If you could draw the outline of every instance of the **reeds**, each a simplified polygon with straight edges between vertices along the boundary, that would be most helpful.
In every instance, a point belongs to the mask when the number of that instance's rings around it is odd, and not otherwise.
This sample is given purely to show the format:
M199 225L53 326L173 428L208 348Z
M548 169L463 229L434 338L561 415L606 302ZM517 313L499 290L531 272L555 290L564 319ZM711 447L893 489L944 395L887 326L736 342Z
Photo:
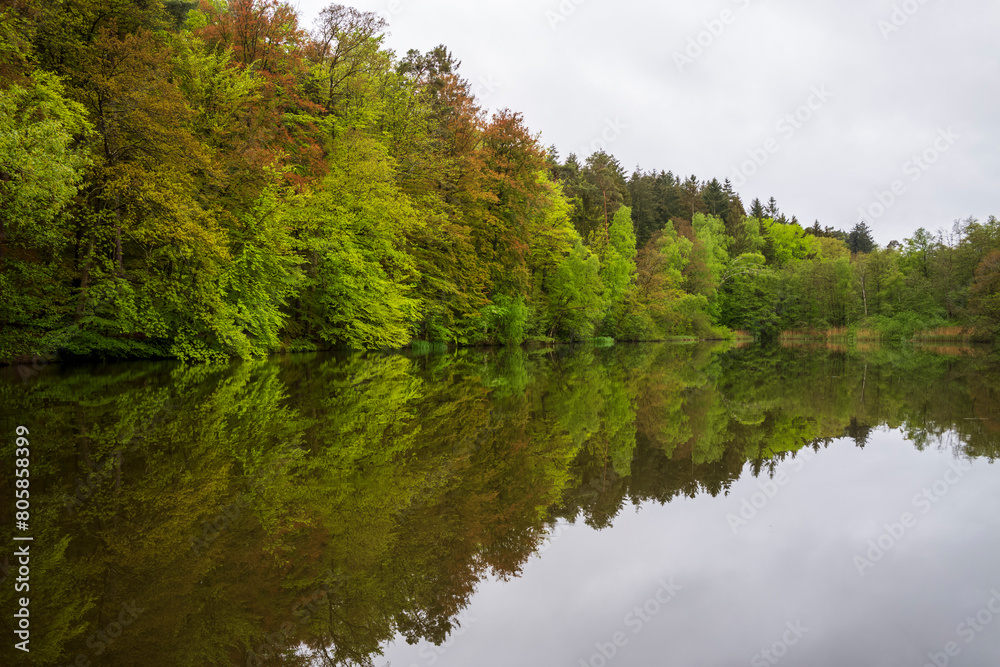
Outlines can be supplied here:
M960 326L944 326L916 332L912 338L913 342L924 341L969 342L973 336L973 331Z
M780 340L785 341L797 341L849 340L858 337L868 340L879 340L880 336L872 338L873 333L877 335L877 331L866 329L854 330L848 327L832 327L824 330L816 329L787 330L780 332Z

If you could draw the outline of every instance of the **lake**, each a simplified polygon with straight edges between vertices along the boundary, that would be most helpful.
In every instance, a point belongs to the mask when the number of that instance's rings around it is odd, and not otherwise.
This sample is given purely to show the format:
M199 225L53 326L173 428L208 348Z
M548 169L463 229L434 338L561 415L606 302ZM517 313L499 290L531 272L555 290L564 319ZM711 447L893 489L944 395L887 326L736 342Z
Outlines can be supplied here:
M4 517L3 605L4 655L20 665L369 665L384 667L798 665L979 666L1000 662L1000 372L997 354L965 348L749 347L656 344L450 352L437 354L308 354L217 367L157 362L0 368ZM31 513L25 526L14 527L15 448L27 443ZM30 594L30 654L13 649L14 613ZM16 547L30 543L30 593L16 593ZM15 441L21 425L28 443Z

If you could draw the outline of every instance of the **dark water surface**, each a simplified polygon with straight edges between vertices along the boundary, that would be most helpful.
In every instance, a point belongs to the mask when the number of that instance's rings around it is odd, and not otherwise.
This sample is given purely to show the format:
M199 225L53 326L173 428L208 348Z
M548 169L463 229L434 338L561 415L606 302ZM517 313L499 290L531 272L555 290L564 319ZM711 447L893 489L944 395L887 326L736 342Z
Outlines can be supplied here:
M839 350L652 345L530 351L466 351L437 355L303 355L218 368L158 363L0 369L0 520L4 533L0 664L79 665L247 665L504 666L883 665L990 666L1000 664L1000 450L1000 363L992 354L959 354L966 350ZM30 517L25 531L13 524L17 426L30 431ZM15 650L15 616L21 596L30 596L30 654ZM15 592L18 571L13 538L30 536L30 592Z

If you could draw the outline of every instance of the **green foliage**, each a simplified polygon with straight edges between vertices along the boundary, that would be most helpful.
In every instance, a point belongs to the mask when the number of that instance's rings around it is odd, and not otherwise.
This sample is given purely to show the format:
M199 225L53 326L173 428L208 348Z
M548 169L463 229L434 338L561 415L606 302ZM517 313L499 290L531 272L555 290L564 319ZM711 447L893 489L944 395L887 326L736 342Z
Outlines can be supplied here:
M623 206L615 213L609 231L609 242L605 250L600 272L601 281L605 289L604 299L608 310L604 328L616 336L622 336L623 320L634 311L634 294L636 274L636 243L630 208ZM625 337L636 339L634 335Z
M765 239L762 234L762 220L759 218L749 217L745 217L739 223L733 237L733 256L739 256L745 254L759 254L763 252L767 244Z
M774 307L777 299L778 279L774 271L770 269L764 269L758 272L737 274L725 284L720 293L720 323L730 328L750 332L756 336L767 337L775 335L779 328L778 316Z
M559 265L547 282L547 292L548 304L545 324L550 336L559 334L572 341L591 337L604 308L604 292L600 274L600 261L578 239L567 256Z
M782 267L792 262L815 257L819 254L820 245L817 237L807 234L800 226L791 224L782 224L766 218L762 223L763 231L767 236L770 247L772 263L778 267Z
M495 302L484 307L481 312L481 337L479 342L498 344L508 346L519 346L524 342L526 325L528 318L528 309L522 299L513 299L509 297L498 297Z
M1000 250L994 250L984 258L976 270L974 283L971 288L970 310L977 319L975 324L988 335L1000 336Z
M220 284L230 320L238 332L230 337L230 343L241 358L261 356L278 347L280 334L284 326L286 315L283 310L289 299L298 294L299 284L305 277L297 266L303 261L292 254L293 240L288 232L289 228L281 217L280 200L273 188L269 188L251 210L238 221L236 229L230 231L230 240L234 245L231 259L221 277Z
M855 224L848 236L847 243L848 247L853 254L862 254L872 252L876 246L870 229L865 222L862 221Z
M443 352L447 351L447 347L444 343L419 340L412 340L410 343L410 348L414 355L424 355Z
M60 256L71 242L76 223L68 207L77 192L90 161L86 150L75 144L74 136L85 136L92 130L83 107L69 98L60 77L37 69L22 82L0 90L0 331L0 361L30 354L46 354L41 342L45 333L63 327L70 307L71 290L66 283L68 276Z
M323 180L321 188L293 200L287 215L300 230L299 249L309 263L299 298L298 314L301 335L318 338L326 343L360 349L403 346L409 341L411 329L418 316L419 302L408 285L412 282L414 265L404 246L406 234L419 225L414 209L394 184L391 160L381 145L363 136L356 136L344 141L332 157L329 175Z
M878 331L883 342L899 342L911 340L916 332L946 325L945 321L938 318L925 318L912 311L902 311L892 316L882 315L876 315L868 319L866 324Z
M15 85L0 91L0 215L5 236L0 243L59 250L67 243L65 224L51 224L75 194L89 160L86 151L74 147L74 135L83 135L91 130L83 106L67 98L65 89L59 77L37 69L25 86Z
M725 326L769 336L782 329L871 326L893 339L942 321L971 327L987 339L997 330L990 253L1000 249L1000 222L966 219L934 234L920 228L911 238L880 251L863 222L849 233L816 224L806 230L780 212L774 198L745 207L730 182L637 169L628 179L617 158L603 151L560 160L555 148L544 149L519 112L487 113L446 46L399 57L385 45L387 23L378 14L331 4L308 31L293 6L281 0L112 2L29 3L0 12L0 362L32 355L107 358L167 356L188 361L251 359L282 350L402 348L414 340L457 345L587 340L597 333L627 341L726 336Z

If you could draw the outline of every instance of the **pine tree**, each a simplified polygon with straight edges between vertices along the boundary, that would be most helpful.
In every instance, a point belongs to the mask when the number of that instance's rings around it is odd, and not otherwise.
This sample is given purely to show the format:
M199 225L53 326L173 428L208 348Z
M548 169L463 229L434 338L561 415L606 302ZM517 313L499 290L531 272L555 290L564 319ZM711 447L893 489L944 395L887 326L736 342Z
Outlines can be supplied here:
M772 196L769 200L767 206L765 210L765 216L774 220L778 220L781 215L776 202L776 199Z
M862 253L863 254L872 252L876 246L869 227L863 221L859 221L852 229L848 236L847 243L852 254Z
M723 218L728 208L729 202L729 198L718 180L713 178L705 187L702 193L702 198L708 210L708 213L717 217Z

